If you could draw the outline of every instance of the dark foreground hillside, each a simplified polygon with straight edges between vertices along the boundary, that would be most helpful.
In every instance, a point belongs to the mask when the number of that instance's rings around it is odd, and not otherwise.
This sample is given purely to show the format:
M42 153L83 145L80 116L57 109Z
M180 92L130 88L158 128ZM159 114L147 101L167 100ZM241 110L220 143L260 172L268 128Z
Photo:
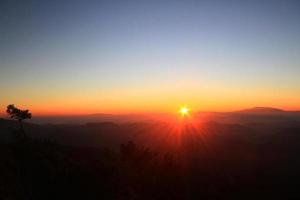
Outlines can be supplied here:
M273 132L263 133L259 132L257 126L253 128L247 126L222 124L211 122L202 125L198 128L187 126L180 130L181 135L171 130L166 124L143 124L119 125L110 123L92 124L80 126L81 132L72 126L64 127L59 126L47 127L26 124L28 138L18 138L16 131L5 134L4 132L13 130L15 126L12 121L1 121L2 138L0 144L0 199L28 199L32 200L63 199L182 199L300 199L298 188L300 177L300 158L298 154L300 147L300 125L294 125L289 127L285 126ZM95 142L93 146L85 145L91 139L111 141L112 148ZM49 136L57 131L62 135L62 130L66 131L65 135L58 140ZM66 137L71 141L86 140L82 143L66 143ZM72 128L76 134L68 133ZM98 138L95 130L100 131ZM35 136L39 131L42 136ZM263 130L274 130L266 129L264 124ZM112 141L114 137L118 142ZM127 132L127 136L121 136Z

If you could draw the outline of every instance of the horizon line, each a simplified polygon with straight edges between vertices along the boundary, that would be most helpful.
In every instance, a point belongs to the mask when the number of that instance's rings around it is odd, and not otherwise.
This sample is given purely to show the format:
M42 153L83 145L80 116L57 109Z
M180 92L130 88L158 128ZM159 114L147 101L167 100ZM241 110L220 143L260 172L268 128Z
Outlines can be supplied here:
M120 112L116 113L110 112L112 113L106 112L108 113L102 112L95 112L93 113L67 113L39 114L34 114L33 112L34 117L70 117L83 116L102 115L120 116L129 115L171 115L178 112L130 112ZM200 113L232 113L237 112L250 111L256 109L267 109L280 111L285 112L300 112L300 109L295 109L291 110L283 109L279 107L278 107L257 106L253 107L241 109L239 109L228 111L216 111L202 110L198 110L193 112L191 112L195 114ZM8 115L4 112L0 113L0 114L1 119L2 118L8 118Z

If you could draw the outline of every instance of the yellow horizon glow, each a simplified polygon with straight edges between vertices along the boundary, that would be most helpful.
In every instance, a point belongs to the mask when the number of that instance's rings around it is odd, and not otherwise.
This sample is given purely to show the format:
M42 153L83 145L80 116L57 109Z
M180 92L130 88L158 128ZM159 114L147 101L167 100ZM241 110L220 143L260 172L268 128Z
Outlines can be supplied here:
M35 102L9 101L1 103L1 110L4 115L5 113L5 109L7 105L12 103L23 109L29 109L35 116L40 115L69 115L101 113L117 114L138 113L174 113L174 111L178 112L176 108L180 99L174 99L175 103L162 98L160 102L154 102L143 100L138 101L126 100L126 102L123 98L123 102L115 101L96 101L98 100L83 101L66 101L62 103L58 100L53 102L43 101L39 103ZM294 102L284 102L286 106L273 103L267 103L267 101L261 101L264 103L257 103L254 101L243 102L237 99L231 102L227 99L210 101L203 98L201 99L190 99L189 102L195 112L201 111L208 112L229 112L258 106L279 108L286 110L299 110L299 106Z
M189 106L193 108L193 112L203 111L222 112L229 112L258 106L279 108L286 110L300 110L300 95L292 90L281 90L278 88L258 87L249 87L238 85L215 84L208 82L205 84L198 81L186 80L184 81L143 84L135 86L120 86L113 88L107 88L101 91L97 86L69 88L62 87L57 89L45 88L38 85L26 88L21 87L14 90L4 88L3 92L5 98L0 98L0 114L5 113L5 109L8 104L13 104L23 109L28 109L32 112L33 116L44 115L71 115L82 114L105 113L113 114L148 113L167 113L178 114L178 107L181 103L188 102Z

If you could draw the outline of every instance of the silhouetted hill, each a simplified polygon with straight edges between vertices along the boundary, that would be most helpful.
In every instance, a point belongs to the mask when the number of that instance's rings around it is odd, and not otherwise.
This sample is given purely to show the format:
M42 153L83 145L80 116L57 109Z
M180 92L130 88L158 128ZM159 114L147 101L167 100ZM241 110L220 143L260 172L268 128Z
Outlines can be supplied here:
M197 117L206 121L208 120L212 120L217 121L221 123L246 124L270 124L268 125L275 124L298 124L300 121L300 111L286 111L274 108L262 107L257 107L255 108L247 109L239 111L233 112L224 112L226 113L219 112L215 112L197 113Z
M0 119L0 199L89 199L172 199L295 199L299 198L298 188L300 161L298 154L300 150L300 124L296 122L240 124L231 124L212 121L198 121L180 123L154 122L140 122L122 123L106 122L79 124L58 124L38 125L24 122L25 132L30 138L21 140L16 138L14 134L19 128L16 121Z
M264 114L279 113L285 112L285 111L280 109L269 107L253 107L255 108L245 109L237 112L244 113L257 113Z
M149 121L153 119L152 115L134 114L124 114L120 115L116 114L103 114L99 113L101 114L80 115L76 115L56 116L36 116L36 117L32 119L32 122L39 124L78 124L95 123L99 122L108 121L118 123L125 123L141 121Z
M38 125L30 123L24 123L25 130L28 135L34 138L49 138L65 145L82 146L96 147L100 146L117 149L119 145L127 141L131 140L150 147L160 148L174 145L172 141L177 133L173 131L179 128L177 123L158 122L112 123L114 122L101 122L97 123L89 123L81 125L63 124L54 124ZM215 137L217 141L221 138L230 138L239 139L246 138L250 142L262 142L258 140L268 134L275 134L291 128L299 127L300 123L292 120L290 121L282 121L279 124L277 119L274 123L250 123L228 124L215 121L186 123L181 131L184 131L187 138L196 132L207 137ZM12 132L18 130L19 126L17 121L0 119L0 139L11 140L13 136ZM170 142L166 145L166 137Z

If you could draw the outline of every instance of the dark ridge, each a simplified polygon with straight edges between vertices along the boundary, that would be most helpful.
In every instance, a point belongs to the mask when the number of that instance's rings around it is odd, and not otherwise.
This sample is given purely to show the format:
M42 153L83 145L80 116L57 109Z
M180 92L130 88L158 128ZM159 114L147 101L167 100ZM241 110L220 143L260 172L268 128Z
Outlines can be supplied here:
M287 112L281 109L269 107L253 107L255 108L245 109L237 112L252 113L274 113Z

